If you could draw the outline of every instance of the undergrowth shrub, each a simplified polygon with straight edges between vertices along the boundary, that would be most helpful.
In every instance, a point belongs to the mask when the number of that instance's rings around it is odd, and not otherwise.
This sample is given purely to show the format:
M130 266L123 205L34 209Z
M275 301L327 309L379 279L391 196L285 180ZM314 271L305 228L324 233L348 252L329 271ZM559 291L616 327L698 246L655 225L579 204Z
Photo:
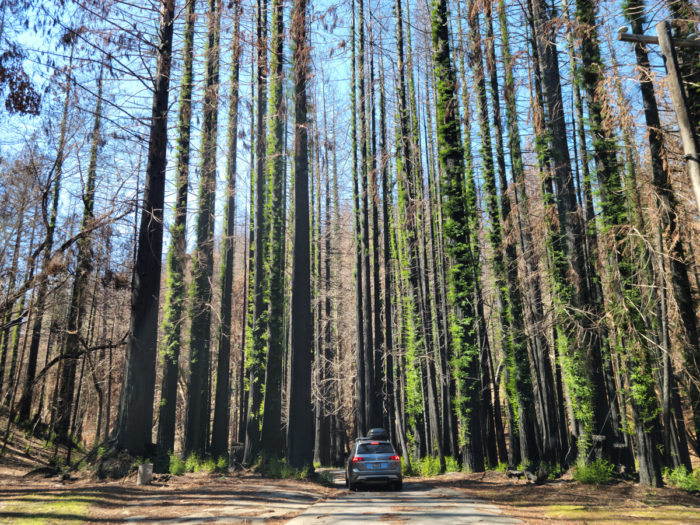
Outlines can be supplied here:
M609 461L602 459L597 459L587 463L580 462L573 468L573 478L577 481L584 484L607 484L611 482L614 466Z
M419 475L420 473L416 466L415 462L410 464L410 465L405 462L402 457L401 463L402 473L404 477Z
M688 472L684 466L680 466L673 469L665 468L663 474L664 479L667 484L690 492L700 492L700 471Z
M195 472L199 464L200 460L195 453L191 453L185 460L185 472Z
M505 473L508 469L508 465L507 462L501 462L499 461L497 465L493 468L494 471L499 472Z
M288 465L285 460L281 465L280 477L284 479L292 478L296 476L296 469L295 469L289 465Z
M313 467L308 465L304 467L300 470L293 469L295 472L295 477L300 480L309 479L313 471Z
M186 466L185 462L174 454L170 452L169 457L169 473L173 475L180 476L186 472Z
M133 458L130 465L129 470L130 472L134 472L138 470L139 466L143 464L148 463L147 459L141 456L136 456L138 457Z
M307 466L301 469L296 469L288 464L285 458L268 457L260 456L255 466L256 470L266 477L280 479L288 479L293 478L301 480L308 479L312 476L313 466Z
M202 471L206 472L210 474L214 473L217 469L217 461L212 458L208 458L200 461L196 468L195 472L199 472Z
M401 463L402 467L402 474L404 477L413 476L432 477L440 474L440 462L438 457L427 456L419 460L415 461L409 467L402 459ZM459 462L453 457L449 456L445 456L446 472L459 472L460 470Z
M285 463L284 461L274 457L270 458L266 458L261 456L257 468L257 470L264 476L277 479L290 476L282 476L283 467Z
M200 458L193 452L183 461L171 454L170 468L170 472L174 474L173 469L181 473L175 475L180 475L185 472L206 472L210 474L219 471L219 472L227 470L227 461L224 455L218 459L210 458Z
M558 475L560 475L561 471L560 467L556 463L552 463L544 461L540 465L539 470L544 470L547 474L547 479L551 481L556 479Z
M457 459L451 456L446 456L445 458L446 468L446 472L459 472L460 470L459 461L458 463Z
M428 477L437 476L440 472L440 462L439 458L428 455L420 460L417 464L417 468L419 469L420 475L424 477Z
M327 487L333 487L335 484L335 480L333 475L331 471L326 470L318 472L318 481L323 485Z

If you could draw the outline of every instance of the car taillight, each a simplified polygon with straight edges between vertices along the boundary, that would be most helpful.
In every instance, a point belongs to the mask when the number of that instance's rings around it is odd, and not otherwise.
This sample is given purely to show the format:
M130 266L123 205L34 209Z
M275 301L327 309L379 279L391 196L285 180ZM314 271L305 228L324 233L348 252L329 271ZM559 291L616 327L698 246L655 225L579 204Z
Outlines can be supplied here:
M363 458L358 456L354 456L351 461L354 463L363 461Z
M398 461L400 460L400 456L396 455L394 455L390 457L390 460Z

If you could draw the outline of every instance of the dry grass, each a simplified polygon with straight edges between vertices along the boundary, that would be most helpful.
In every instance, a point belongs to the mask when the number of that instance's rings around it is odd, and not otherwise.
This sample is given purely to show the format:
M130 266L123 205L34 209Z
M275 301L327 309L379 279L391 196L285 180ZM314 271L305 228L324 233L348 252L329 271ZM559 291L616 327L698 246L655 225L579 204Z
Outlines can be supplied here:
M509 479L500 471L475 474L449 474L428 480L427 483L464 490L468 495L498 505L508 515L521 519L527 523L618 523L627 522L660 524L665 523L700 523L700 497L681 490L667 487L655 489L624 481L603 486L583 485L566 476L562 479L540 485L524 481Z

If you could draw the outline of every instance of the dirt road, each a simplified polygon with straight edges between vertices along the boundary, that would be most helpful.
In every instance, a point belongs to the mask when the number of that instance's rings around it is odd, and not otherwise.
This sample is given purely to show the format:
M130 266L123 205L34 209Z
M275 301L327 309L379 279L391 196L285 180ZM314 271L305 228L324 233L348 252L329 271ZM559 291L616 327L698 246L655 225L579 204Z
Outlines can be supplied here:
M351 493L345 488L342 471L338 471L334 488L299 480L274 480L244 473L234 476L194 474L178 477L161 476L152 485L136 486L134 476L118 482L98 482L88 479L69 481L43 481L35 479L0 477L0 523L15 524L23 523L76 525L86 523L112 524L141 523L177 524L230 523L281 525L329 524L414 523L457 525L463 523L513 524L521 521L503 517L496 506L475 499L462 490L415 480L405 480L403 491L396 492L380 487Z
M395 492L382 488L355 491L339 491L336 496L312 505L297 517L288 522L289 525L355 525L367 523L452 525L474 523L484 523L498 525L521 523L519 520L503 516L496 506L467 497L463 491L442 487L435 487L415 481L405 481L403 490ZM336 471L336 485L341 486L344 482L342 471Z
M334 488L306 480L265 478L249 470L224 474L191 473L181 476L158 475L151 485L138 486L135 475L116 481L96 481L86 471L68 479L25 476L3 471L0 460L0 524L77 525L88 523L103 525L138 523L163 524L235 523L277 525L382 524L441 524L482 523L499 524L522 523L637 523L641 520L661 524L700 523L700 497L672 488L651 489L629 482L620 482L599 487L579 484L567 478L540 485L509 479L502 473L493 471L475 474L451 473L431 478L410 478L404 480L404 491L396 492L379 487L352 493L345 488L343 476L337 476Z
M88 469L71 472L69 477L56 476L47 478L36 468L47 468L54 451L39 438L27 436L18 429L4 456L0 456L0 525L45 524L77 525L88 523L103 525L137 523L239 523L272 525L312 523L322 525L333 523L449 523L532 523L636 523L640 521L660 523L700 523L700 496L672 487L653 489L628 481L616 481L609 485L583 485L574 481L569 472L559 479L540 485L508 478L503 472L462 473L454 472L430 478L405 478L402 493L378 489L350 493L344 486L342 471L337 471L334 488L306 480L265 478L249 469L224 473L189 473L182 476L158 475L151 485L138 486L135 473L119 481L97 481ZM0 410L0 428L4 426Z

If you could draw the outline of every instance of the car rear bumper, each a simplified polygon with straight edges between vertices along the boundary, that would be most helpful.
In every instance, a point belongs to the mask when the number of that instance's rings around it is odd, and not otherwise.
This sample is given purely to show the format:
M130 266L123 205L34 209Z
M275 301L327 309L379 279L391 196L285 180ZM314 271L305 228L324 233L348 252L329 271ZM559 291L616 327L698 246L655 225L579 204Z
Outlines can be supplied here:
M352 483L386 483L400 481L402 480L402 476L400 472L374 472L370 473L366 472L355 472L350 474L349 481Z

